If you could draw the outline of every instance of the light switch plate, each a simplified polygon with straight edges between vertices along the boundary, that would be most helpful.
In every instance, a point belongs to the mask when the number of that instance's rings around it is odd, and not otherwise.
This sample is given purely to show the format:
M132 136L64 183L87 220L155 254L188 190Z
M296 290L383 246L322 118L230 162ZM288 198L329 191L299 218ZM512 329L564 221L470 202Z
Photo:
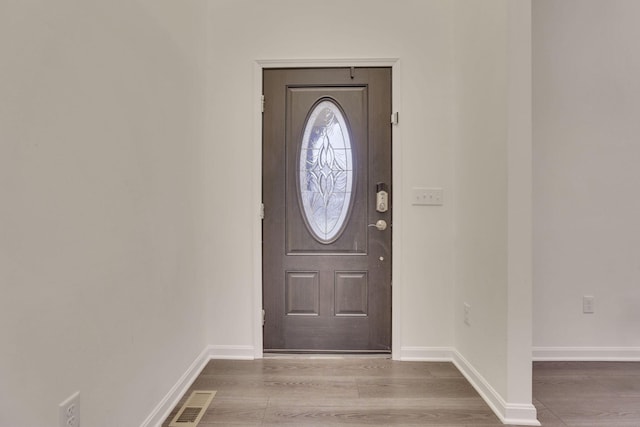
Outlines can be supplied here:
M80 427L80 397L79 392L76 392L63 402L59 406L59 427Z
M418 188L414 187L412 190L412 205L435 206L439 206L444 204L443 196L443 188Z

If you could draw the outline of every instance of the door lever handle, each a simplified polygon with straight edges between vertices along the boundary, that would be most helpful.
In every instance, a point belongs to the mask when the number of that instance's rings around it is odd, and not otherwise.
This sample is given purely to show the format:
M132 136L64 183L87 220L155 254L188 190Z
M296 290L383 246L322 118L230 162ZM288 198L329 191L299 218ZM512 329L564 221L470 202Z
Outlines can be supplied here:
M375 227L380 231L386 230L387 226L387 224L385 220L381 219L374 224L369 224L368 227Z

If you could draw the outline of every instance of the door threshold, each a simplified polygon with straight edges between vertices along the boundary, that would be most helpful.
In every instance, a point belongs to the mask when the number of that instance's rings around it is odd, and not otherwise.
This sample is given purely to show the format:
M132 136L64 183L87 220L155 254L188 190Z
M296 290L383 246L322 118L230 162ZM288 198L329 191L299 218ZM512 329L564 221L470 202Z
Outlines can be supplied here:
M281 350L265 350L263 353L263 358L276 359L335 359L358 358L372 358L391 359L391 352L380 352L362 351L358 352L350 351L319 351Z

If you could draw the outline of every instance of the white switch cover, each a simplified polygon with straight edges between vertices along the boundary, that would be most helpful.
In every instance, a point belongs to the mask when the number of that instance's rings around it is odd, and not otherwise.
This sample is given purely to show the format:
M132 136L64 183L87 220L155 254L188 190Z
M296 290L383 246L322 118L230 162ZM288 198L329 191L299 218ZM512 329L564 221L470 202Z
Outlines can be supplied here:
M465 302L463 305L464 309L464 316L463 320L464 322L467 326L471 326L470 318L470 314L471 308L470 304L469 304Z
M585 295L584 297L583 295L583 313L586 314L592 314L596 311L594 306L595 300L594 296L589 295Z
M80 427L80 399L79 392L76 392L71 396L59 405L59 427Z
M443 188L418 188L414 187L412 190L412 205L425 205L438 206L443 205Z

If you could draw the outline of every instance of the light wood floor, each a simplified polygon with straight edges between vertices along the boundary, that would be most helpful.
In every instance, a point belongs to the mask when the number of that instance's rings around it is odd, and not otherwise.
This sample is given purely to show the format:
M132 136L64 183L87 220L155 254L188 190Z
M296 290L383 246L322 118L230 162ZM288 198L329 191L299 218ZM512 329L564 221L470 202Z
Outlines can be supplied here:
M640 427L640 362L535 362L533 373L533 396L539 419L544 426L555 427L560 426L593 427Z
M442 426L454 427L471 426L502 426L499 420L452 363L418 362L399 362L384 358L348 358L335 359L323 358L269 358L252 361L213 360L206 365L190 390L216 390L217 394L200 425L257 426ZM564 363L547 362L534 364L534 401L543 426L608 427L640 427L640 363ZM163 425L165 427L183 402L184 397Z

